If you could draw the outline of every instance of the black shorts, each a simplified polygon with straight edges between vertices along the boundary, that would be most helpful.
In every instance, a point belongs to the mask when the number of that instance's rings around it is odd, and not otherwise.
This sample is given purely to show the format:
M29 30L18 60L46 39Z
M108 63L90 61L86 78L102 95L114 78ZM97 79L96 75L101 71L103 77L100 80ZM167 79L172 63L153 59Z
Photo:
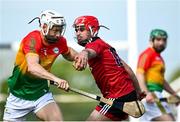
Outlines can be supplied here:
M128 118L128 114L127 114L120 110L109 105L102 102L100 102L99 105L96 106L96 110L100 113L109 118L112 120L117 121L126 120ZM128 102L137 100L137 98L136 91L134 91L130 92L130 93L126 95L115 99L116 98L108 98L111 100L119 102Z

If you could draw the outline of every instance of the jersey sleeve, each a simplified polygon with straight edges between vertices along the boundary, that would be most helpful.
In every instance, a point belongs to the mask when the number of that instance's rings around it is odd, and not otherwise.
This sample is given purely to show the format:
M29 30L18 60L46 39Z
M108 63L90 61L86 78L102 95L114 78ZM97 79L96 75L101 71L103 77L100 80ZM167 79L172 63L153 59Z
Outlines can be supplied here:
M23 47L23 51L26 55L28 53L32 53L39 54L40 50L40 41L37 40L39 39L34 37L36 36L30 35L26 37L23 41L23 45L22 49Z
M87 48L91 49L95 51L97 55L100 55L102 53L103 49L103 45L101 43L97 42L91 42L93 43L88 43L85 48L87 49Z
M146 53L142 54L141 54L138 60L137 71L137 72L142 73L143 73L149 68L151 63L151 59L149 55Z

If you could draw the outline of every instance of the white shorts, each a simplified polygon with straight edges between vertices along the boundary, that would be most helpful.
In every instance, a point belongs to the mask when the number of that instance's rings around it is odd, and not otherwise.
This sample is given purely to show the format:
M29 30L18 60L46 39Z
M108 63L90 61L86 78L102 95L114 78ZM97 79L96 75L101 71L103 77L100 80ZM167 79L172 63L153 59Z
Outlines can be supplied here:
M11 92L7 99L4 112L3 120L12 121L25 121L25 115L26 115L31 112L34 112L35 113L46 105L52 102L55 102L53 98L52 93L47 93L38 99L34 101L25 100L17 97L13 95L12 96Z
M175 121L180 122L180 103L177 108L177 120Z
M160 102L162 106L161 110L156 103L147 103L145 99L142 100L142 101L144 105L146 111L143 116L138 119L141 119L139 120L143 122L147 121L145 122L152 120L152 119L160 116L164 114L168 114L171 113L170 107L169 106L167 102ZM161 92L154 91L156 92L154 92L158 98L162 98L163 96Z

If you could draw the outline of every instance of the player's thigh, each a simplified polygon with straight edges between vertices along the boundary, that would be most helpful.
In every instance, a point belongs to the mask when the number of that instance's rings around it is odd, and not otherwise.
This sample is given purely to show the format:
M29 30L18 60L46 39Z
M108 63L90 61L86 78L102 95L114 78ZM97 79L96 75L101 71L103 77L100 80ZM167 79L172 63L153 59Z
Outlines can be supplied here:
M62 121L63 120L61 112L58 106L55 102L52 102L46 105L42 108L36 112L36 116L42 120L49 121Z
M15 96L14 95L10 93L10 94L7 99L4 112L3 119L5 121L25 121L26 119L26 115L31 112L32 112L34 107L33 105L34 105L32 101L24 100Z
M153 119L151 120L156 121L175 121L175 120L172 114L164 114L160 116Z
M96 110L94 110L90 115L87 120L88 121L111 121L111 119L106 117L107 116L105 116L101 114Z

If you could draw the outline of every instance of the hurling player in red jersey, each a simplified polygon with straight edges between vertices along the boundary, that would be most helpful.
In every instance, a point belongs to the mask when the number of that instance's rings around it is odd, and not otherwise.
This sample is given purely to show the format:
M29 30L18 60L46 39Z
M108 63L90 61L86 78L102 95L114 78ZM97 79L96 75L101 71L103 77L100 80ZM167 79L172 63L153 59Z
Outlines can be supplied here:
M103 96L104 97L112 100L121 101L133 101L137 100L141 93L138 82L135 75L131 69L118 55L116 51L111 45L107 44L104 40L97 36L100 27L104 27L106 26L99 25L98 19L96 17L92 16L81 16L77 18L76 18L74 22L73 27L75 28L76 36L79 45L80 45L86 48L80 52L76 57L76 59L83 58L81 57L85 57L88 59L88 63L97 85L101 92ZM128 118L127 114L119 110L101 102L96 107L87 120L92 121L102 121L117 120L119 121L124 120ZM77 70L82 70L78 67L79 63L80 62L76 62L75 61L74 66Z
M68 91L69 86L68 82L65 80L55 76L50 71L52 65L56 58L61 54L66 60L73 61L77 52L71 48L67 46L66 40L63 36L65 29L66 24L64 17L55 11L51 10L47 10L43 11L37 19L39 19L40 29L42 30L36 30L31 32L23 39L21 43L17 54L14 68L12 76L8 79L8 83L10 94L7 99L5 107L3 121L23 121L26 119L26 115L31 112L34 112L37 117L42 120L49 121L61 121L63 120L60 109L54 100L52 94L49 90L48 81L46 80L51 80L56 82L60 85L57 87ZM76 62L80 62L79 66L83 68L85 64L83 60L79 58ZM33 19L30 23L34 20Z

